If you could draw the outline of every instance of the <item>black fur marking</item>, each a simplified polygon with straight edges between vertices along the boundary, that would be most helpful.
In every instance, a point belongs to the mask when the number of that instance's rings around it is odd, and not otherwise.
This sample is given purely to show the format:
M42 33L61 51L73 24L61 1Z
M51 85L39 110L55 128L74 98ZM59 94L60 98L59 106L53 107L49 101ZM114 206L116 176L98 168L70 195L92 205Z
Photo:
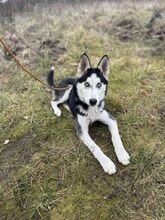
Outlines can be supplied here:
M108 82L104 76L98 68L91 68L87 70L86 73L83 74L77 81L77 82L81 83L86 81L88 77L89 77L93 74L96 74L97 77L101 79L99 80L106 85L108 84Z
M53 87L55 86L54 83L54 70L51 69L48 74L47 79L48 84Z
M104 99L100 101L98 105L99 109L100 108L102 107L104 103Z
M83 115L82 114L77 106L82 106L82 107L86 112L88 109L88 105L80 100L77 93L76 86L74 85L69 95L68 104L71 111L74 117L76 117L77 114Z
M82 116L87 116L87 113L85 113L79 110L81 109L78 107L75 109L77 110L77 114L81 115Z
M60 84L56 87L61 88L66 87L70 85L75 85L76 83L76 79L74 78L68 78L60 82ZM55 90L55 95L60 97L61 98L64 94L66 90L61 90L63 91L57 90Z
M52 100L53 101L57 101L55 102L59 101L62 96L57 96L55 94ZM53 91L54 93L56 92L54 91Z

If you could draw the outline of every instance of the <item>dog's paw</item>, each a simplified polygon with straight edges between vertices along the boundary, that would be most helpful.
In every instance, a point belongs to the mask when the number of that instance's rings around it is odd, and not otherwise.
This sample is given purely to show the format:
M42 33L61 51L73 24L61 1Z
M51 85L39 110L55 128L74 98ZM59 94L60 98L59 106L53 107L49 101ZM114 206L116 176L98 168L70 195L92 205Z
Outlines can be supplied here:
M59 117L61 116L61 111L58 107L55 101L51 101L51 105L54 111L54 114Z
M101 163L102 166L106 174L107 173L110 175L114 174L115 172L116 174L116 167L114 163L107 157L105 157L103 161Z
M61 110L59 108L55 108L57 109L54 109L54 114L59 117L61 116Z
M130 163L129 159L130 161L130 157L128 153L124 150L122 150L117 156L120 163L124 165L128 165Z

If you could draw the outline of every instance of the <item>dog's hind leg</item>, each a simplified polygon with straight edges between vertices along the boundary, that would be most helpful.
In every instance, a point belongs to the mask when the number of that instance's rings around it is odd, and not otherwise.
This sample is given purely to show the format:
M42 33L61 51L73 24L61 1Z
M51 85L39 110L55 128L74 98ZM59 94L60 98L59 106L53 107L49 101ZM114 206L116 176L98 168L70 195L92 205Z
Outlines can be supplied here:
M98 145L93 141L89 135L88 130L89 123L88 122L86 117L78 115L77 117L76 126L78 135L83 142L89 149L94 156L99 162L104 170L104 171L110 175L115 173L116 172L116 168L113 162L103 153Z
M59 96L54 97L52 101L51 100L51 105L54 111L54 114L59 117L60 115L61 117L61 111L59 107L58 106L58 105L63 103L67 101L69 97L69 95L71 88L67 89L69 90L66 90L62 97L57 97Z
M60 115L61 117L61 111L58 106L58 104L61 104L57 101L51 101L51 105L54 111L54 114L59 117Z
M120 163L122 163L124 165L128 165L129 163L130 156L129 155L125 149L122 143L118 129L117 123L116 119L112 116L106 111L104 110L99 116L97 120L98 120L107 125L111 133L112 137L112 142L114 146L115 150L115 152Z

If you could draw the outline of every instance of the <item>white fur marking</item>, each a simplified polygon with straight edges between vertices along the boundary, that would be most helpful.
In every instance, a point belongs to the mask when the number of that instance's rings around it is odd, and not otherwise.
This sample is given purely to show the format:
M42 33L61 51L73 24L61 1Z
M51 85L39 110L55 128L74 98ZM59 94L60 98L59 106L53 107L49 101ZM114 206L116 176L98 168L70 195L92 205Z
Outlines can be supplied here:
M54 114L59 117L60 115L61 117L61 111L58 107L56 102L55 101L51 101L51 105L54 111Z
M115 152L120 163L122 163L124 165L128 165L129 163L130 156L129 155L125 149L124 148L120 137L116 120L110 118L107 112L104 110L100 115L98 119L99 121L103 122L103 123L108 125L110 131L112 136L112 142L114 146L115 150Z
M82 131L82 135L80 137L81 139L84 143L89 149L94 156L99 162L104 170L104 171L110 175L115 173L116 172L116 168L114 164L101 150L98 145L96 145L94 141L91 138L88 133L89 119L90 118L86 117L78 115L78 123L80 124Z

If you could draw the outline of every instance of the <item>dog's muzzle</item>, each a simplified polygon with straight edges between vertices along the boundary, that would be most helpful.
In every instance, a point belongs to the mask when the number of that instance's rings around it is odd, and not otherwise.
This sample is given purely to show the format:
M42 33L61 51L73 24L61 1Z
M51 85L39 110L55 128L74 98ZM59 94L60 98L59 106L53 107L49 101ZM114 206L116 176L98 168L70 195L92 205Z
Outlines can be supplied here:
M90 99L89 102L91 106L92 106L96 105L97 101L96 99Z

